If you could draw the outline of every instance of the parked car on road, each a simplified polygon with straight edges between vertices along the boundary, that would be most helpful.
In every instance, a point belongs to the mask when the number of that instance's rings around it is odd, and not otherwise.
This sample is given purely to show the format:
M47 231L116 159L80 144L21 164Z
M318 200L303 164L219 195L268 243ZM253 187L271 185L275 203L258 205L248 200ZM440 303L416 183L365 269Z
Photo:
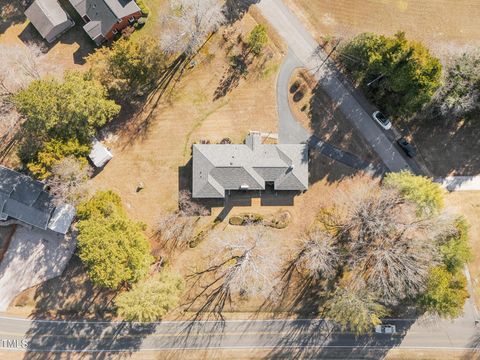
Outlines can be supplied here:
M379 111L375 111L372 115L372 116L377 122L380 126L386 130L389 130L392 126L391 122L390 121L384 114Z
M415 148L403 137L399 139L398 138L397 143L402 149L406 154L408 157L413 158L416 154L417 153Z
M376 333L385 334L394 334L396 333L396 329L395 325L386 324L384 325L379 325L375 326L375 331Z

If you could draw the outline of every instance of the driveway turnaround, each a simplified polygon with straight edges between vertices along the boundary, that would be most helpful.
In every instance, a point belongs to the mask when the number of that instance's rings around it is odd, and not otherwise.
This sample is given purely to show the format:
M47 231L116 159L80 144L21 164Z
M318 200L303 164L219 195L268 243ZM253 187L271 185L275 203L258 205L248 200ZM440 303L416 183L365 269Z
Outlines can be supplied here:
M20 293L24 290L57 276L61 275L72 255L75 249L75 242L63 236L52 232L35 229L31 230L22 226L18 226L12 237L10 244L0 265L0 311L5 311L12 300Z
M362 135L380 157L387 168L391 171L411 170L409 165L382 129L372 120L371 115L357 100L349 88L345 85L333 64L327 60L327 56L300 22L288 9L281 0L261 0L257 5L263 15L277 31L287 44L290 50L298 59L301 65L309 70L332 100L339 104L339 108L346 117ZM279 104L280 112L285 105Z
M309 133L295 118L292 112L289 104L288 87L291 76L294 70L303 66L295 55L290 51L281 67L277 81L277 103L279 123L279 142L286 144L308 143L309 147L318 151L323 155L358 170L375 171L374 166L354 155L332 145Z

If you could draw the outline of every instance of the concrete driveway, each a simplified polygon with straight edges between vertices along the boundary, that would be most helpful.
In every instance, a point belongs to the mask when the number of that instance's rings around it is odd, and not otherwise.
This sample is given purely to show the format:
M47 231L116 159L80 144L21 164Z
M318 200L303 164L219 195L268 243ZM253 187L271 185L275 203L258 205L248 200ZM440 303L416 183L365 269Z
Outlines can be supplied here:
M30 229L22 226L18 226L12 237L10 244L0 265L0 311L5 311L13 299L24 290L62 274L75 249L76 243L74 239L48 231L44 231L39 229Z
M319 45L300 22L288 9L281 0L261 0L257 5L260 11L265 18L277 31L287 44L290 52L294 54L299 64L309 70L332 100L338 104L339 108L345 116L365 139L382 160L386 167L391 171L398 171L412 168L388 137L386 132L379 128L372 119L370 109L366 109L356 98L353 91L343 82L333 63L327 59L327 55L320 49ZM305 134L298 132L300 138ZM316 52L320 56L311 56ZM280 108L286 104L280 104ZM282 135L280 141L282 142Z

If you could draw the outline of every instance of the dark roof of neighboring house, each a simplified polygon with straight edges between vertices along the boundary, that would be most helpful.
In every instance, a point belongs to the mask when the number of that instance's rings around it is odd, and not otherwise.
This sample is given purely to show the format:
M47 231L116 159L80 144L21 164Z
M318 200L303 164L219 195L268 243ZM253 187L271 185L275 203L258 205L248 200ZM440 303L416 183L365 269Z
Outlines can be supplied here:
M55 30L56 26L58 28L58 34L62 32L65 28L69 26L71 27L73 23L67 14L56 0L35 0L25 12L25 14L30 21L38 31L43 38L49 37L51 32ZM62 27L58 26L62 24L69 24Z
M193 149L193 174L192 195L196 198L225 198L225 190L265 190L265 182L273 182L275 190L293 190L302 191L308 189L308 149L306 144L262 144L260 133L251 133L246 140L246 144L194 144Z
M78 13L83 17L86 15L90 20L84 27L85 30L93 40L106 35L112 28L118 20L131 15L140 11L140 9L134 0L69 0Z
M44 189L44 184L29 177L0 165L0 220L5 220L11 218L18 220L32 226L46 230L48 229L65 235L75 215L75 210L73 206L65 204L56 207L53 205L52 198Z

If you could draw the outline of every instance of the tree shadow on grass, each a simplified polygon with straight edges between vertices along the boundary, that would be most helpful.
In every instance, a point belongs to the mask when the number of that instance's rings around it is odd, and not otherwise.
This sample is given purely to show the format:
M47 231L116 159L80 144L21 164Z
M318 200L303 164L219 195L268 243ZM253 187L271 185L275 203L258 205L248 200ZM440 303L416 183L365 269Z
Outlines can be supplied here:
M106 132L120 133L124 134L123 138L127 139L123 147L125 148L130 146L138 140L144 139L148 136L150 128L153 122L155 112L165 96L171 95L191 60L191 58L181 55L174 60L157 81L155 85L150 92L146 95L136 99L116 99L122 107L122 109L118 117L104 127L103 131Z
M76 255L74 255L61 276L47 281L36 288L33 297L35 304L35 308L31 315L34 318L49 318L53 317L58 319L71 320L95 317L95 319L108 320L112 319L114 314L113 300L117 292L108 290L104 290L97 287L90 281L80 260Z
M248 70L249 66L253 63L253 59L250 55L248 50L245 45L242 45L242 49L240 54L234 55L230 57L230 63L213 95L213 100L216 101L224 97L239 85L241 79L246 77L248 74Z
M343 150L355 155L362 160L366 162L374 162L378 160L376 155L371 148L370 144L367 143L341 111L340 106L340 102L334 102L323 89L321 84L317 83L312 91L309 103L309 112L310 124L314 134L324 141L330 143Z
M112 351L126 350L121 356L126 356L138 350L144 338L155 331L155 324L140 324L124 322L113 322L114 310L113 302L116 292L100 289L94 286L87 277L79 259L74 255L62 276L48 281L37 287L34 294L35 308L30 317L34 321L26 334L28 341L28 349L24 359L51 359L56 352L86 351L80 358L91 358L92 354L87 350L105 350L104 354L97 352L95 358L101 359L109 358L108 350ZM98 323L88 322L89 318L94 319ZM53 318L60 321L44 321Z
M475 176L480 174L480 127L479 122L480 114L476 114L465 120L447 121L440 117L436 117L424 118L420 116L411 120L402 122L398 125L404 130L403 132L412 136L413 142L430 171L437 177L443 177L451 175L462 176Z

